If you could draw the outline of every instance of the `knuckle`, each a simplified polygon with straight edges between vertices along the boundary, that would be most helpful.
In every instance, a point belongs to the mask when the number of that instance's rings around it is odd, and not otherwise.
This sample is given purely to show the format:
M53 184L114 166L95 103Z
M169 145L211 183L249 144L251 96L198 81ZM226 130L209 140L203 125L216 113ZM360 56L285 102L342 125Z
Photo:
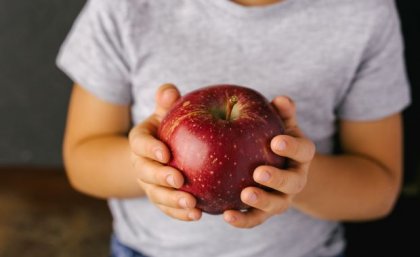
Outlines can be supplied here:
M147 194L149 199L154 202L156 203L158 199L159 191L157 186L151 185L151 187L150 185L146 191Z
M315 143L309 140L308 139L309 143L309 159L312 160L316 152L316 147Z
M261 215L258 221L258 225L260 225L264 223L268 218L268 216L266 215Z
M165 174L165 172L160 172L160 169L154 169L152 172L153 175L152 175L154 182L154 183L162 185L166 185L166 179L169 175L170 174Z
M299 134L300 129L299 128L297 124L291 124L286 128L285 133L289 135L295 135Z
M169 208L178 208L177 199L171 195L171 194L161 190L157 190L159 191L155 193L155 203L165 206Z
M306 177L304 176L301 177L303 178L299 178L296 180L295 187L295 192L293 193L298 193L302 191L306 185L307 181Z
M134 153L132 151L130 154L130 161L133 167L136 167L136 162L137 162L139 157Z
M257 225L254 221L253 223L247 223L246 225L242 226L247 229L251 229L257 226L258 224Z
M303 187L304 187L303 183L299 182L301 181L296 181L294 186L290 193L293 194L300 193L298 192L302 191Z
M291 97L287 96L283 96L289 101L290 107L295 108L296 105L294 101Z
M142 154L137 150L140 148L138 147L142 145L142 140L138 133L130 133L129 136L129 144L130 148L133 152L137 154Z
M133 160L132 164L134 169L140 171L141 171L140 174L141 176L144 172L143 170L145 165L144 164L144 159L140 157L136 156L134 156L132 162Z
M308 162L312 160L315 154L315 144L311 141L307 139L303 139L305 140L302 144L301 150L302 148L302 158L304 162Z
M288 178L287 174L278 174L276 177L275 181L276 185L276 188L281 189L285 187L289 184L289 176Z
M130 145L131 146L136 138L137 133L136 128L138 127L134 127L129 131L128 138Z
M153 188L152 190L150 186L144 186L144 190L146 195L147 195L148 200L155 204L159 204L158 203L156 200L155 194L153 192Z
M173 209L170 208L166 206L162 205L158 205L159 209L163 212L168 216L172 217L173 218L177 218L173 210Z
M137 169L139 165L140 158L133 153L132 153L130 157L131 162L132 166L133 167Z
M153 171L153 167L149 165L149 163L145 160L140 160L138 164L137 165L136 169L138 172L138 176L146 183L153 185L157 184L156 183L153 177L154 172L151 171Z
M285 212L289 207L289 205L288 201L283 201L277 205L275 210L274 211L275 214L278 215Z
M304 178L303 177L303 176L296 172L292 173L294 174L288 174L288 176L290 176L288 185L284 187L286 192L289 194L295 194L301 191L304 187L306 183Z
M189 220L187 215L186 211L184 211L172 208L168 208L167 211L168 214L173 218L183 221L187 221Z
M239 225L241 227L247 229L251 229L255 227L256 226L258 225L256 223L257 221L253 219L247 219L244 223Z
M297 143L297 140L295 138L289 137L288 136L287 143L287 144L290 150L289 150L291 155L294 156L298 156L300 154L301 150L301 149Z
M262 199L259 202L259 208L264 211L266 212L270 212L272 209L273 208L271 202L268 198L269 197L266 197L259 195L259 198L257 199Z
M261 210L262 210L267 213L272 213L276 214L277 212L277 204L276 204L279 200L278 201L279 196L277 195L272 195L271 197L267 197L264 201L262 205ZM258 217L261 218L265 218L263 217ZM263 219L262 222L264 221Z
M240 224L240 227L247 229L251 229L263 224L266 219L266 214L262 213L264 212L260 212L258 213L254 213L251 215L245 218L242 224Z
M147 196L148 198L149 194L149 190L150 184L146 183L145 181L140 178L138 178L138 183L140 183L142 188Z

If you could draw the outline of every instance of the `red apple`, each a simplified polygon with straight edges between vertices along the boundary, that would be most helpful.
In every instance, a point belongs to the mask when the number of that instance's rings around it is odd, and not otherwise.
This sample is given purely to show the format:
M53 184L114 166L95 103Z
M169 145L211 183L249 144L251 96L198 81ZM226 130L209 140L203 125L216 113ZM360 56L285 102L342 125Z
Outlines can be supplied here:
M167 144L172 154L169 164L182 172L185 178L185 182L181 189L194 195L197 199L197 207L210 214L219 214L228 209L245 210L249 207L240 200L240 194L243 189L250 186L262 187L253 180L253 173L255 168L261 165L270 165L282 168L285 159L273 153L270 147L270 141L275 136L284 133L284 125L276 111L265 97L256 91L246 87L234 85L215 85L199 89L185 95L176 102L162 122L158 131L158 138Z

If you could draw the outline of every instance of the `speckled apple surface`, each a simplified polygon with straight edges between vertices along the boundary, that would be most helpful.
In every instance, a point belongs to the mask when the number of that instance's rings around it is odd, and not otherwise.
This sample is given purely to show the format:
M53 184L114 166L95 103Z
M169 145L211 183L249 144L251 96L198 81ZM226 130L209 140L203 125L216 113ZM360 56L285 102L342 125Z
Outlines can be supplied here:
M249 208L240 199L240 194L243 189L250 186L261 186L253 180L253 173L256 167L263 165L282 167L285 161L283 157L278 156L271 151L270 142L273 137L284 133L284 124L274 108L265 97L253 89L236 85L213 85L190 92L178 100L163 120L158 131L158 137L169 146L172 154L169 164L182 172L185 178L185 182L181 189L194 195L197 199L197 207L210 214L219 214L228 209L243 210Z

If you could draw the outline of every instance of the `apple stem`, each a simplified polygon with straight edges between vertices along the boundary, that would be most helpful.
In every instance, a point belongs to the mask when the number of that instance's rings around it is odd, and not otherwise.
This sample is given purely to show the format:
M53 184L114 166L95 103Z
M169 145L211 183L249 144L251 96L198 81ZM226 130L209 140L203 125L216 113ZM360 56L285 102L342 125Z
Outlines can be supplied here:
M225 117L227 121L230 121L233 108L236 104L237 104L238 100L237 96L231 96L227 102L227 106L226 117Z

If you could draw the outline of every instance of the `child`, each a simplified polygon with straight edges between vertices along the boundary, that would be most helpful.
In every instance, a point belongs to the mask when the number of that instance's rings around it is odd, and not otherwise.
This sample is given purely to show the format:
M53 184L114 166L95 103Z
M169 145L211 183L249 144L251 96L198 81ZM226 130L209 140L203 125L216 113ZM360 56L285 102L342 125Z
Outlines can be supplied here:
M70 181L75 188L90 195L108 199L114 220L113 256L256 256L313 257L341 256L344 251L345 241L340 221L357 221L381 218L390 213L399 194L402 175L402 142L401 113L410 101L402 54L402 44L397 13L392 0L235 0L89 0L76 22L61 49L57 62L59 66L75 83L70 103L64 143L64 161ZM286 123L288 135L274 137L270 145L274 153L290 159L288 170L267 166L258 167L254 173L254 181L274 189L268 192L252 187L243 189L241 200L253 207L249 212L227 211L222 215L208 215L195 208L196 201L193 196L177 189L184 183L180 172L166 165L170 157L170 150L154 136L161 119L180 95L200 87L220 83L237 84L252 87L271 99ZM341 154L333 154L333 136L339 134Z

